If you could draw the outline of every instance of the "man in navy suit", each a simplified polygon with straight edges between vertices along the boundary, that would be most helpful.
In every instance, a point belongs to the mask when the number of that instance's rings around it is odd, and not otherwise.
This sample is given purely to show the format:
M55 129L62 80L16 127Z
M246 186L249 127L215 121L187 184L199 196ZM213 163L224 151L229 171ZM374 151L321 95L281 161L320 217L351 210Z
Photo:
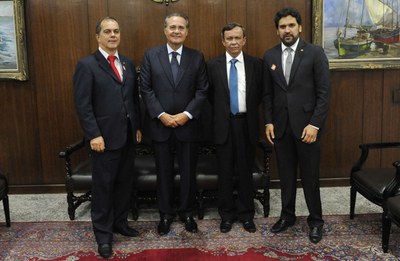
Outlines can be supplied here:
M259 125L258 108L262 95L262 61L258 58L250 56L242 52L246 39L245 28L237 23L231 23L223 27L221 34L222 43L227 51L222 55L207 62L207 70L210 84L209 95L213 110L213 136L217 154L219 174L218 181L219 186L218 201L218 208L221 218L220 231L226 233L231 230L233 222L237 219L242 222L244 229L253 234L256 230L253 220L255 211L254 207L252 170L254 166L255 152L259 134ZM237 201L234 200L234 175L237 175ZM232 103L236 98L237 104Z
M91 218L94 232L98 246L98 253L106 259L112 255L112 245L113 231L126 236L134 237L138 235L138 231L128 226L127 220L132 187L134 180L133 162L134 156L134 142L141 142L140 121L140 115L138 97L137 78L133 61L118 53L117 49L120 42L120 30L118 22L113 17L105 17L96 24L96 38L98 42L98 51L80 60L77 65L73 80L74 90L75 106L86 141L91 150L92 172L92 185Z
M274 145L276 153L280 180L282 208L279 221L270 229L274 233L279 233L294 225L296 219L295 208L297 173L298 168L309 213L307 221L310 228L309 236L310 242L317 243L322 239L322 230L323 224L319 182L320 152L321 133L327 115L330 96L330 85L328 60L322 48L305 42L299 36L302 30L300 13L296 10L291 8L285 8L277 12L274 20L281 43L266 52L264 56L264 113L266 124L266 136L269 142Z
M157 195L160 214L160 220L157 230L160 235L167 234L176 212L174 208L174 160L175 154L179 164L180 179L179 204L177 211L181 221L185 224L185 229L190 232L197 232L197 225L193 218L193 209L195 205L195 197L196 189L195 176L197 157L197 142L199 138L199 118L207 94L208 84L203 53L183 45L188 34L189 24L188 16L178 13L172 13L165 18L164 31L167 40L166 44L152 48L146 51L141 69L141 92L150 120L150 135L154 146L157 171Z

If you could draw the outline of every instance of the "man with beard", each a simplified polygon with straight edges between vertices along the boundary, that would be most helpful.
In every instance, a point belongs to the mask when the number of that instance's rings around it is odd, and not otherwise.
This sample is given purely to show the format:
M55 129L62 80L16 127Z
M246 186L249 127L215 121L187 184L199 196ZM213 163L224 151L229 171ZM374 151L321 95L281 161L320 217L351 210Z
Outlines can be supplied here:
M297 170L299 172L309 213L307 221L310 228L309 236L310 242L317 243L322 239L322 231L323 223L319 184L320 146L321 134L328 111L330 91L328 60L322 48L308 43L299 38L302 29L300 13L296 10L291 8L285 8L277 12L274 20L281 43L265 53L264 58L264 112L266 127L266 138L275 148L280 179L282 208L279 221L270 229L274 233L283 232L289 227L294 225L296 218L295 209Z

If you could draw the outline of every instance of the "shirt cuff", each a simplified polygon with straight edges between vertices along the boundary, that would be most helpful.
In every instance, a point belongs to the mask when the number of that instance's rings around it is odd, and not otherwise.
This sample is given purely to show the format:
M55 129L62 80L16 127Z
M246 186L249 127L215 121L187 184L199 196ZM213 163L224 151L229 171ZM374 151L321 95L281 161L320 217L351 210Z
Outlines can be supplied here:
M188 119L193 119L193 117L189 112L185 111L182 113L184 113L190 118Z

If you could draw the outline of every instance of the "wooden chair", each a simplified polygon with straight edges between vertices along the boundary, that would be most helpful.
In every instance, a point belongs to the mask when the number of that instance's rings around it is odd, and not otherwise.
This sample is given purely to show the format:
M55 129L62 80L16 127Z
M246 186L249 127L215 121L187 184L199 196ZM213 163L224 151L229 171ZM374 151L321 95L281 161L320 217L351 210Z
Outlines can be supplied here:
M6 226L9 227L11 226L10 214L9 205L8 190L9 192L8 183L6 177L1 173L1 169L0 171L0 200L2 200L4 209L6 222Z
M384 203L384 216L382 228L382 248L385 253L388 252L389 241L391 226L392 222L399 226L400 226L400 194L399 196L398 191L400 184L400 161L393 162L393 165L396 169L396 176L393 180L389 186L391 188L387 190L389 195L390 195Z
M400 148L400 142L388 142L384 143L371 143L358 145L361 150L361 154L358 160L351 170L350 182L351 186L350 211L350 218L353 219L355 210L356 196L357 191L367 199L377 205L383 207L385 201L390 195L391 184L396 175L396 170L390 167L386 168L364 168L364 164L368 157L370 150L380 149L381 150L392 148Z

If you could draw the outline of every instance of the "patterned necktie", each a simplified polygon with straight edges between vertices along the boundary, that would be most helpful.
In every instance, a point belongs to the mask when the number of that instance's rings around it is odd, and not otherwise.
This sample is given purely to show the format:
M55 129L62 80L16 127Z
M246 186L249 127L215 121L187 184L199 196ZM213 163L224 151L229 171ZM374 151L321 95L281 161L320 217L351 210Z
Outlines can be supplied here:
M235 63L239 60L235 59L231 59L230 63L231 63L229 78L230 98L230 103L231 113L234 115L238 113L239 112L238 97L238 78L237 69L235 65Z
M179 69L179 64L177 60L177 58L178 52L172 52L171 67L174 81L176 84L177 78L177 77Z
M110 64L114 72L120 81L122 81L121 77L115 65L115 61L116 57L114 56L108 56L108 58L107 58L110 62Z
M292 49L289 47L288 47L284 50L286 50L288 54L285 63L285 75L286 83L289 84L290 75L291 71L292 63Z

